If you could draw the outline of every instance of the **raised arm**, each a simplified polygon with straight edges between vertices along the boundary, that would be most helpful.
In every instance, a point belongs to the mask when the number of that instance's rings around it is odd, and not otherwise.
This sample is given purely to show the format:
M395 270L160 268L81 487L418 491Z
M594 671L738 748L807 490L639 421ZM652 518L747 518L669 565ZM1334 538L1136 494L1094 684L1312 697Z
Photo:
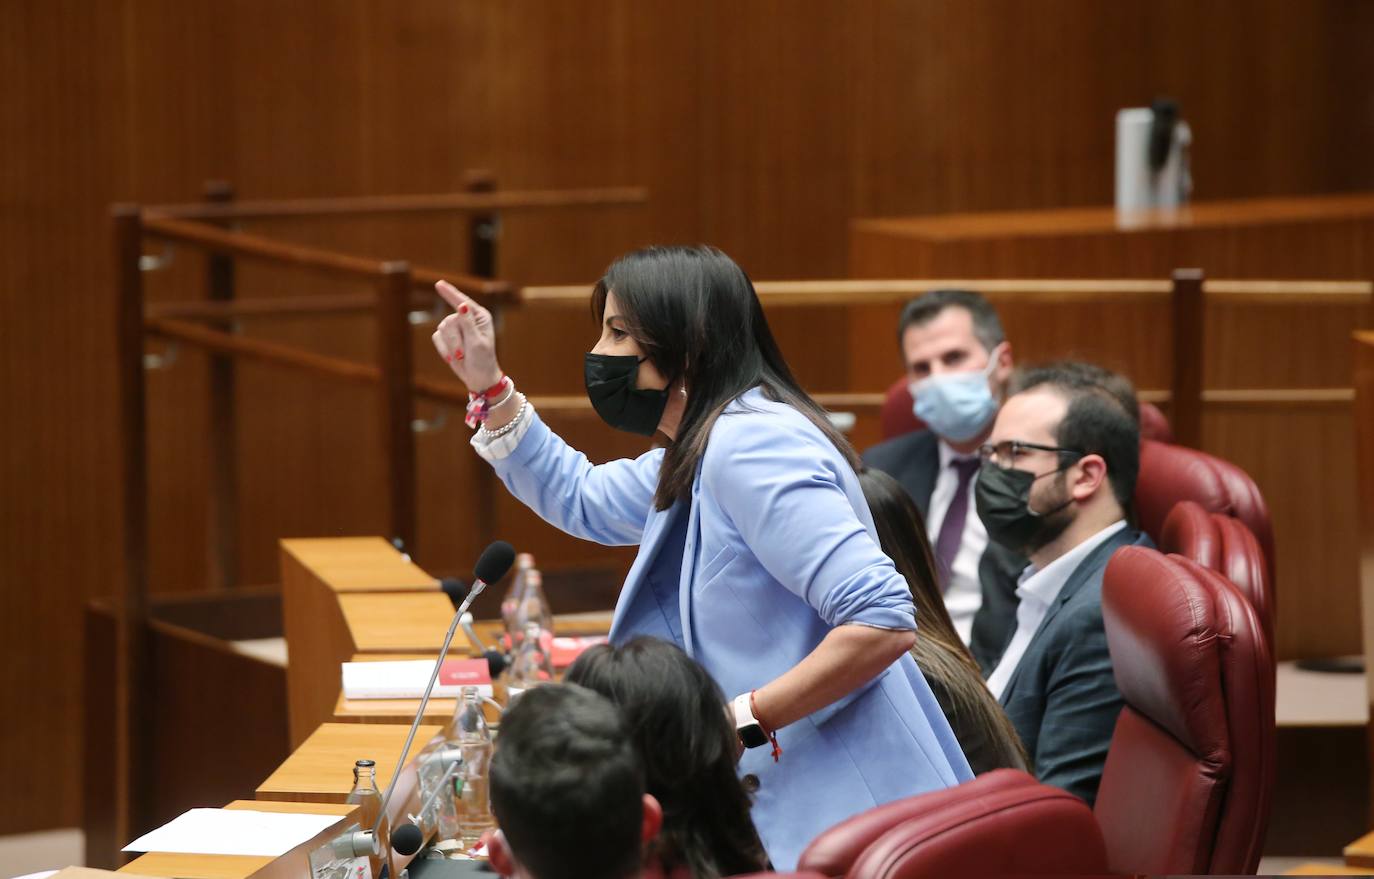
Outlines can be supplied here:
M662 450L650 451L634 460L624 459L596 466L552 432L529 406L523 394L513 388L492 406L484 429L477 432L472 444L481 456L490 462L512 494L556 527L575 536L609 545L638 544L652 504ZM455 310L441 322L432 339L438 353L471 391L479 392L500 384L504 375L496 358L493 320L488 310L442 280L436 290Z

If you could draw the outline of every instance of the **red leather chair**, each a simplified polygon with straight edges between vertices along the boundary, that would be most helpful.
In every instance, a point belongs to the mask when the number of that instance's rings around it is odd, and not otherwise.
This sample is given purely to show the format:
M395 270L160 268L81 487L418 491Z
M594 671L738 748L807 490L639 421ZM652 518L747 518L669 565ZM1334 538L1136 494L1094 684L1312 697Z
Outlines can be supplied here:
M909 819L925 816L941 807L941 803L969 795L966 789L972 790L975 795L986 795L1014 787L1037 784L1033 778L1025 773L1013 770L995 770L957 787L907 798L875 807L837 824L816 837L803 852L798 863L798 870L817 872L832 877L844 877L861 854L881 836Z
M1257 539L1262 550L1271 582L1274 574L1274 540L1271 516L1257 486L1243 470L1227 461L1194 449L1153 441L1141 441L1139 474L1134 500L1134 508L1138 525L1159 545L1165 520L1178 502L1185 500L1195 501L1208 511L1235 517L1245 524Z
M1153 404L1141 401L1138 405L1138 413L1141 439L1172 443L1173 439L1172 430L1167 418L1159 408Z
M914 401L910 392L910 379L902 376L887 389L880 412L880 427L883 440L925 428L925 424L913 414ZM1143 402L1138 405L1141 438L1172 443L1171 427L1165 415L1153 404Z
M1222 575L1238 588L1255 609L1272 652L1276 602L1263 551L1253 533L1238 519L1222 514L1209 512L1196 502L1189 500L1177 503L1164 522L1157 545L1165 554L1178 554Z
M1060 789L1039 784L1029 776L1013 770L998 770L956 787L912 798L924 807L873 841L857 859L848 874L849 879L905 879L909 877L1019 875L1099 875L1106 872L1106 851L1092 812L1081 800ZM1018 777L1010 783L993 777L1005 773Z
M888 439L925 428L925 424L915 416L913 411L914 401L909 389L910 379L903 377L898 379L887 389L880 412L880 426L882 438Z
M1274 731L1272 660L1259 618L1248 600L1227 579L1187 559L1137 546L1117 551L1107 568L1103 585L1103 615L1116 681L1126 703L1115 729L1095 807L1112 871L1134 873L1252 873L1257 866L1272 799Z

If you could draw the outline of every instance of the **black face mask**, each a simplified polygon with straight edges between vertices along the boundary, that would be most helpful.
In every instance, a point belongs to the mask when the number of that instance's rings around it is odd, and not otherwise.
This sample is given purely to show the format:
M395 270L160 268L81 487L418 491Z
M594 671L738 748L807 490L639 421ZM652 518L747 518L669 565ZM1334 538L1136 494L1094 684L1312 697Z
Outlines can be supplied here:
M584 376L587 393L593 408L602 419L613 428L651 437L657 430L668 400L668 390L646 390L635 388L639 364L648 358L637 358L632 355L606 355L587 353L585 357Z
M1005 469L988 460L981 466L975 489L976 509L990 539L1007 549L1022 555L1029 555L1059 537L1072 521L1072 516L1058 514L1069 506L1072 499L1068 498L1052 509L1038 513L1029 508L1029 498L1032 486L1039 478L1062 472L1064 467L1039 475L1024 470Z

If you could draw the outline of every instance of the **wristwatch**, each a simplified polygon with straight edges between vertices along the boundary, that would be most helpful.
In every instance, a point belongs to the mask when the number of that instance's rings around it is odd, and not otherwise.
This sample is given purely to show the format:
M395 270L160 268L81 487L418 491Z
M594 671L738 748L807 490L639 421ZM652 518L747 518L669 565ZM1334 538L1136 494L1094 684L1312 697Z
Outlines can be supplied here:
M749 748L761 747L769 743L770 739L763 727L755 717L752 708L752 693L742 693L733 700L732 706L736 724L736 732L744 747Z

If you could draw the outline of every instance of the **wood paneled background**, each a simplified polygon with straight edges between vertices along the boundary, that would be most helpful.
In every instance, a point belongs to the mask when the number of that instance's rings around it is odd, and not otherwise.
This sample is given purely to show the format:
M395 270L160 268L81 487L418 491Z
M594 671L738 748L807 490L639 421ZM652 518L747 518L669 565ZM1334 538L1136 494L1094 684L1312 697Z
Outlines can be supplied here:
M243 198L455 191L466 168L490 168L504 187L646 184L653 194L647 207L508 216L503 229L501 273L521 282L588 282L619 252L649 242L706 240L726 248L755 278L833 277L846 272L846 222L854 216L1105 203L1111 198L1113 112L1165 92L1178 98L1195 132L1194 167L1198 199L1374 188L1374 5L1356 0L1234 2L925 0L909 2L523 2L336 0L216 3L179 0L13 0L0 5L0 598L0 690L5 696L0 749L12 756L0 821L9 832L78 822L79 609L87 597L116 592L120 538L107 205L197 198L204 179L231 179ZM239 379L242 572L250 584L274 580L275 537L379 531L381 488L369 393L248 366ZM204 360L185 351L172 369L149 375L154 588L165 591L201 588L205 561ZM437 571L466 569L476 548L460 527L472 502L461 490L474 461L456 424L420 440L422 495L418 560ZM274 226L290 237L443 266L464 263L460 221L432 220ZM506 327L506 367L517 376L542 360L540 392L577 392L590 327L511 316ZM249 326L246 331L353 356L371 356L368 326L343 318ZM808 383L827 391L826 335L833 309L780 316L778 332ZM552 536L505 502L490 514L553 564L626 560ZM183 250L170 270L147 279L151 299L202 297L198 259ZM337 290L289 273L244 269L241 296ZM569 431L597 457L630 452L634 445L590 424Z

